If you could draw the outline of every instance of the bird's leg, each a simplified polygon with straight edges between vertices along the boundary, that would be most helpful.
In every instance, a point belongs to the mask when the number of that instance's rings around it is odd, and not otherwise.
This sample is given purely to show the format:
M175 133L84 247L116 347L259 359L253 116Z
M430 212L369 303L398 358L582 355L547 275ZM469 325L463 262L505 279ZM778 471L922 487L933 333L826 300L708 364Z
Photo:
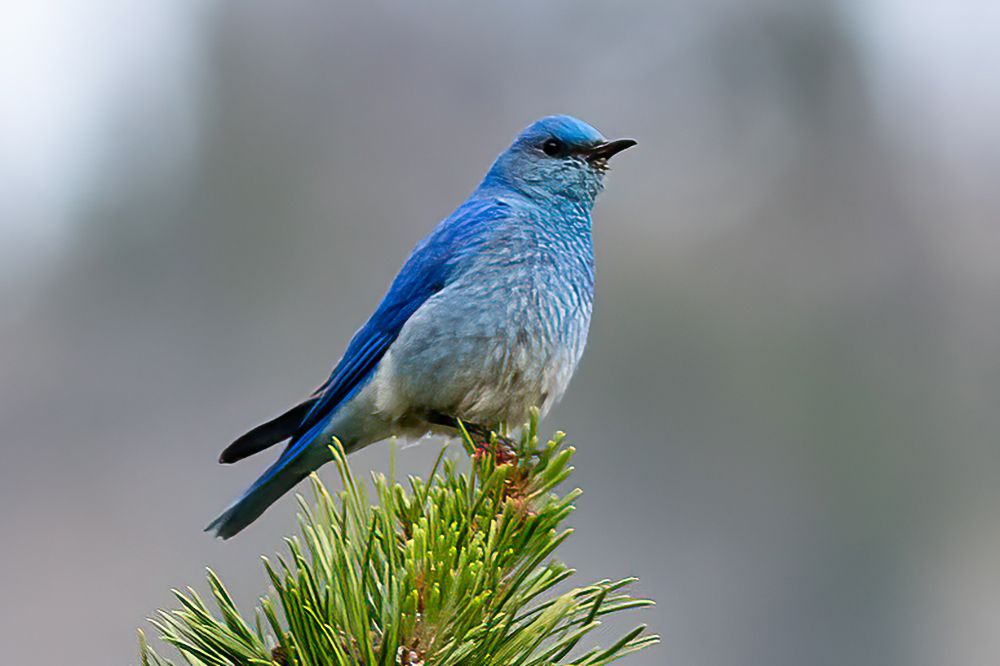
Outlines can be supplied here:
M476 443L476 458L491 452L495 457L497 463L502 465L517 462L517 456L515 442L506 436L498 433L499 428L491 428L478 424L466 424L466 429ZM494 433L496 437L494 444L493 437Z
M488 452L492 452L496 457L497 463L504 464L516 461L516 447L514 441L498 432L499 428L492 428L480 424L463 422L462 423L476 447L476 456L478 457ZM428 421L433 424L459 429L459 419L439 413L433 413L428 416ZM496 434L496 446L491 448L492 434Z

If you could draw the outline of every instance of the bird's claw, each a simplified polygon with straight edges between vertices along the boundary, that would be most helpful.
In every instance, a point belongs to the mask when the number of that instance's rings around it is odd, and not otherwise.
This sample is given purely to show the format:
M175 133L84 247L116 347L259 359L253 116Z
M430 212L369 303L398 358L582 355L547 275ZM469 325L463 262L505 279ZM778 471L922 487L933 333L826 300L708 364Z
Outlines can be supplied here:
M474 457L477 461L487 455L493 456L498 465L511 464L515 463L518 458L514 441L505 436L497 435L494 441L492 438L478 438L474 439L475 446Z

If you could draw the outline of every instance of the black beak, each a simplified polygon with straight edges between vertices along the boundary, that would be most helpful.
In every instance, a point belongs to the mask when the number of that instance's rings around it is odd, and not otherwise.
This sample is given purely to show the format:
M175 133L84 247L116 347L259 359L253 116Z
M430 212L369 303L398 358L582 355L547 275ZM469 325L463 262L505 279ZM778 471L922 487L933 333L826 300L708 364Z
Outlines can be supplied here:
M587 156L587 160L592 162L597 160L606 161L618 153L638 144L634 139L619 139L599 144L590 150Z

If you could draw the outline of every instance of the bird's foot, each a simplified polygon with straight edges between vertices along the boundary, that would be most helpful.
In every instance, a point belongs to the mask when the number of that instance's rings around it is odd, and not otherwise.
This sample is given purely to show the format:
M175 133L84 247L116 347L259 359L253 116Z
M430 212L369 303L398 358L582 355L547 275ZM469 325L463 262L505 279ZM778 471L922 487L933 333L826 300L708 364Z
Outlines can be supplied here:
M511 464L516 463L518 459L515 442L506 436L496 435L495 439L489 438L484 440L474 439L476 446L474 454L475 459L478 460L487 455L491 455L495 458L497 465Z
M507 436L501 435L489 427L473 423L462 423L456 418L439 413L431 413L428 418L431 423L460 428L464 426L465 431L469 436L474 447L473 456L477 461L485 455L493 455L498 465L515 463L518 459L516 442Z

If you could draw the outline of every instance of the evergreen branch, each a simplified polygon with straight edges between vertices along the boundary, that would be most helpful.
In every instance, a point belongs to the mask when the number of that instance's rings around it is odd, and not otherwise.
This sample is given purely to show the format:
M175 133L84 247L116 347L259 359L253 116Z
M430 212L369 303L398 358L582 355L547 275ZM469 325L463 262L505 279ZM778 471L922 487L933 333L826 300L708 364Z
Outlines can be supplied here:
M463 445L472 455L471 470L460 471L455 460L439 454L427 480L409 477L406 488L392 477L372 474L373 504L353 473L339 441L331 447L343 490L332 495L315 474L311 478L313 501L300 500L299 536L286 539L287 555L262 562L274 590L260 600L252 623L244 619L218 576L209 569L208 583L217 613L193 590L174 591L181 608L160 612L150 620L164 642L177 650L184 662L193 666L271 665L276 666L601 666L659 641L640 626L606 649L594 647L573 657L581 643L607 615L651 605L651 601L631 598L621 590L635 580L603 581L557 594L554 589L574 573L552 554L573 531L562 527L580 490L560 496L553 491L572 473L573 448L562 446L562 432L539 448L534 417L514 447L514 456L499 450L507 441L494 437L488 447L477 446L462 426ZM174 666L154 651L139 631L142 666Z

